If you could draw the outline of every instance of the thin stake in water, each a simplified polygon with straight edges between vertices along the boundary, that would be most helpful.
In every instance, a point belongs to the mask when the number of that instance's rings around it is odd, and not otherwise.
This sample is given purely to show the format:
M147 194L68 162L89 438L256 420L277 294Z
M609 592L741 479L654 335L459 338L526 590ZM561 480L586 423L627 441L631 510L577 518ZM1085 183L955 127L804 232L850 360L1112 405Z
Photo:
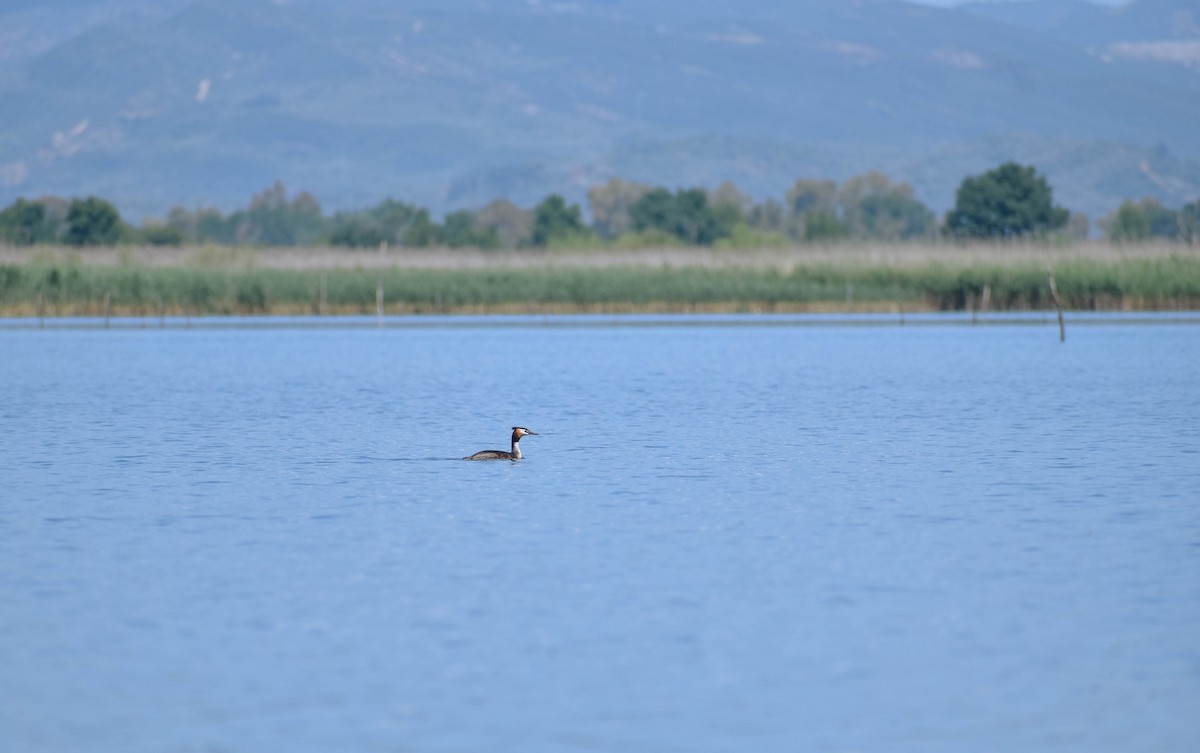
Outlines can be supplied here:
M380 270L377 283L376 297L377 309L377 322L379 326L383 325L384 318L383 287L384 261L385 254L387 247L387 241L382 241L379 248L380 258Z
M1048 275L1048 281L1051 294L1056 306L1057 312L1057 316L1060 332L1060 342L1065 342L1065 327L1061 299L1056 284L1054 273L1050 272Z

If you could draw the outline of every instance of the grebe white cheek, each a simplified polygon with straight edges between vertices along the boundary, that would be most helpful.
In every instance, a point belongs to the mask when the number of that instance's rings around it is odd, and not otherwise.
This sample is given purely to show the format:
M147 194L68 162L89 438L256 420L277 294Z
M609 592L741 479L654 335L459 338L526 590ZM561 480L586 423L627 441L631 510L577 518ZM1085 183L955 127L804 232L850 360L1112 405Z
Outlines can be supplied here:
M484 450L462 458L468 460L508 460L515 461L523 458L519 444L521 438L528 435L536 435L538 434L523 427L512 427L511 450L506 452L501 450Z

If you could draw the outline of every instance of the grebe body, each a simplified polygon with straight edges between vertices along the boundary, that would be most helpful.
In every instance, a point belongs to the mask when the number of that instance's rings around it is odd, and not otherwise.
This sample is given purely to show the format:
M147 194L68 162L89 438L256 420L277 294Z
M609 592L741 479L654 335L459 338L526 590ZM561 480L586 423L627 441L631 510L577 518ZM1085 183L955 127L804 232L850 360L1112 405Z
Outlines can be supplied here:
M523 458L519 445L520 439L524 436L538 434L523 427L513 427L511 438L511 451L493 450L484 450L463 458L467 460L508 460L515 461Z

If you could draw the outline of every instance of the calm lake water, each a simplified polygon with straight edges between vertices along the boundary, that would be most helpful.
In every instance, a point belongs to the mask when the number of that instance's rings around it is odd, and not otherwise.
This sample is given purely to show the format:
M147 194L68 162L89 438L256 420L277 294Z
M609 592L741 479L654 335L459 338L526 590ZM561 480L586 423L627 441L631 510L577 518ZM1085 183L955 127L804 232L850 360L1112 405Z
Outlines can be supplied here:
M1065 345L1042 319L986 328L925 318L922 326L881 326L881 319L682 319L426 320L422 326L174 326L139 329L0 327L0 750L27 753L342 751L428 752L1197 751L1200 737L1200 326L1102 318L1069 328ZM456 458L483 448L503 448L515 423L541 433L524 441L524 462L468 463Z

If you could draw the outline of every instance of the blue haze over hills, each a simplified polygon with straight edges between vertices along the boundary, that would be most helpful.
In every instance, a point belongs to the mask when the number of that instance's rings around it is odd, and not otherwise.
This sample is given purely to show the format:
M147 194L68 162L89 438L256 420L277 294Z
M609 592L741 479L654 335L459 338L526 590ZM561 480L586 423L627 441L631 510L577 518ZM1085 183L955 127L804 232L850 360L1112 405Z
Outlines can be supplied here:
M1116 8L1066 0L935 7L891 0L575 0L345 0L335 3L312 0L6 0L0 17L0 204L20 196L97 194L113 200L127 217L162 216L171 205L234 207L276 180L314 193L327 209L367 206L391 195L444 211L506 197L528 206L555 190L579 201L588 186L613 176L671 186L707 185L730 179L757 197L778 196L798 177L844 178L873 168L913 184L924 202L946 209L961 178L1009 159L1033 163L1048 174L1060 203L1096 217L1125 199L1153 195L1174 206L1200 197L1200 6L1193 0L1139 0Z

